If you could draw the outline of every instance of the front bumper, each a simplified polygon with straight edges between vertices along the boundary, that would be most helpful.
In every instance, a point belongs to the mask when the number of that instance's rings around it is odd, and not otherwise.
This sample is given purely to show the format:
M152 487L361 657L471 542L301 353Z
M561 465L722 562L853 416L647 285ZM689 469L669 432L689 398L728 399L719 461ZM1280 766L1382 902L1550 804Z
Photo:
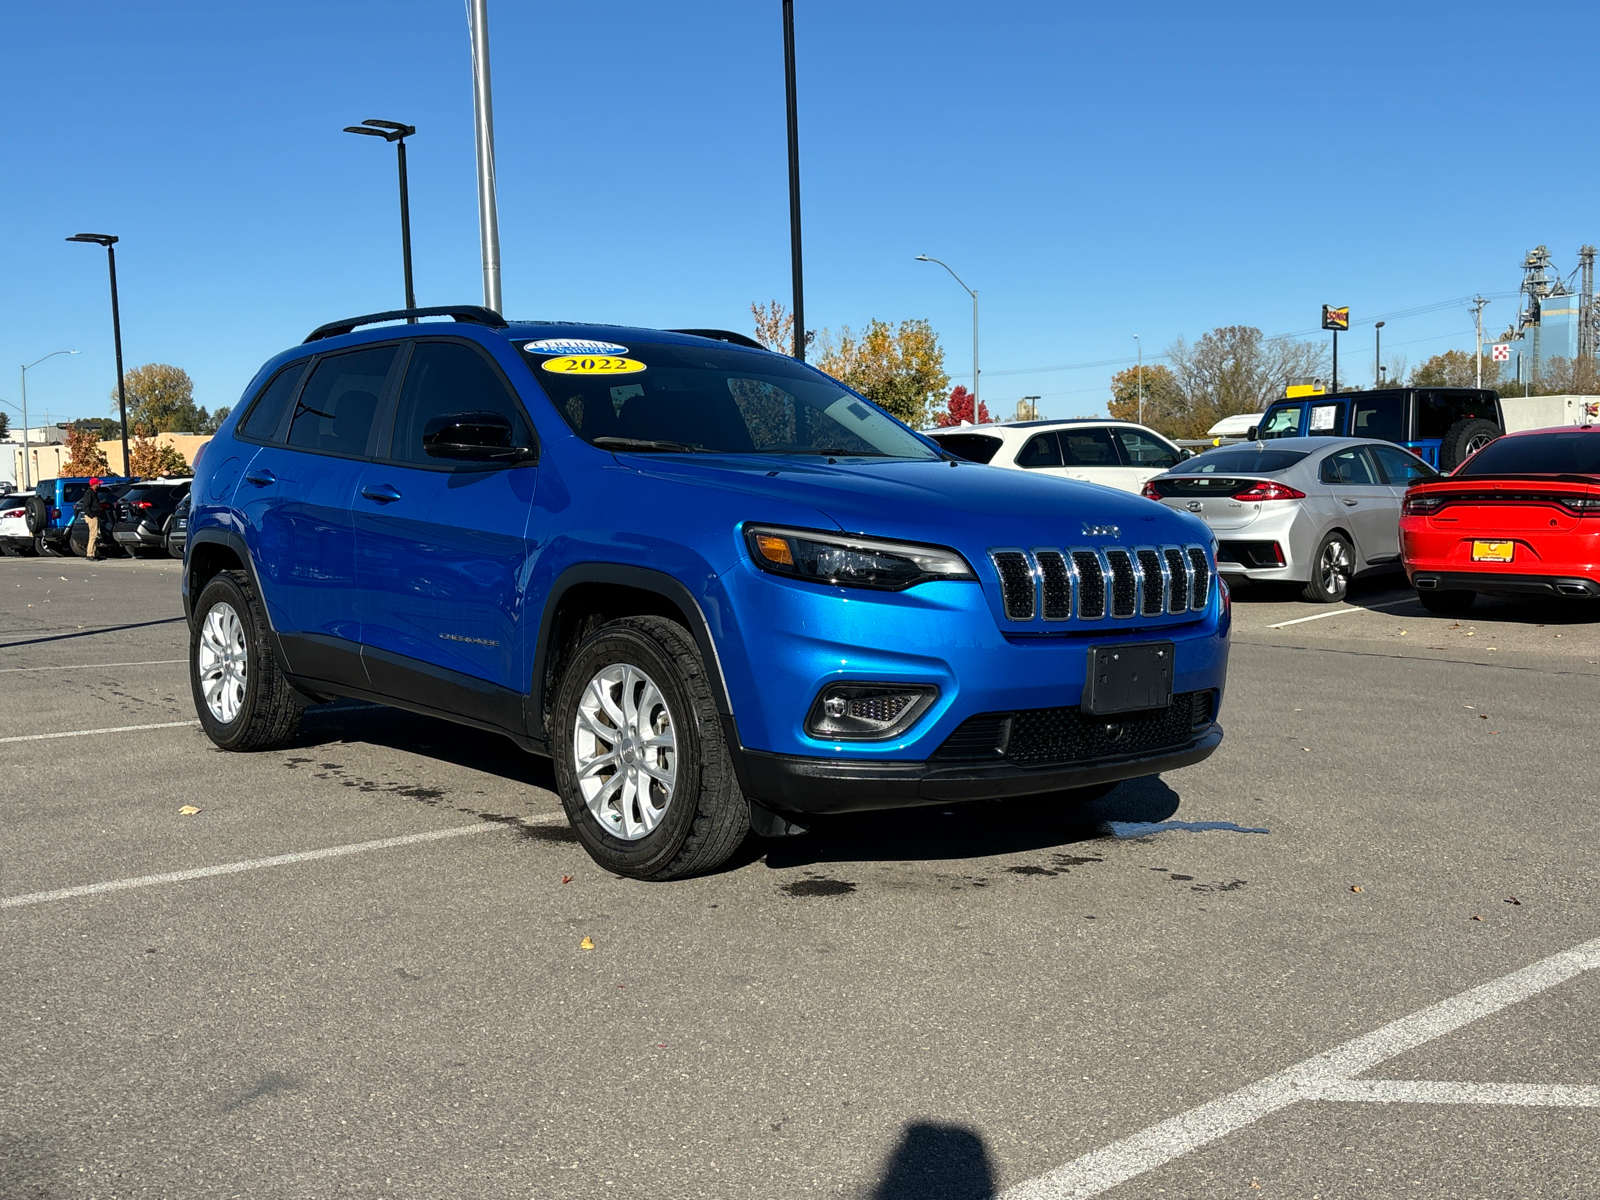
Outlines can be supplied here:
M1183 745L1154 752L1040 767L1028 767L1007 763L974 763L841 760L745 752L745 767L754 798L773 810L793 813L826 814L1033 795L1116 782L1192 765L1210 756L1223 739L1222 729L1212 723Z

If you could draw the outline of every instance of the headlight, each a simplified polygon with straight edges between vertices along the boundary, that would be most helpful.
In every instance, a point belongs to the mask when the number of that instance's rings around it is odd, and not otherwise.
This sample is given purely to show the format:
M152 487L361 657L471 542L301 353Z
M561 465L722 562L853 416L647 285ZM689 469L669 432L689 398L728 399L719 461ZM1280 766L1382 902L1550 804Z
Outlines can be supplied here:
M884 590L902 590L919 583L936 580L977 580L972 568L958 552L936 546L762 526L746 526L745 537L753 561L762 569L778 574L828 584Z

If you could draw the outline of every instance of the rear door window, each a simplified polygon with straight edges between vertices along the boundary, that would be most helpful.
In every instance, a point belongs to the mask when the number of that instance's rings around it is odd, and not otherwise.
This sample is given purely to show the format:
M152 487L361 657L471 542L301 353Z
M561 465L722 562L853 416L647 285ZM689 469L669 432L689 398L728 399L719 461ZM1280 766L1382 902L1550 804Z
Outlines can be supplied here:
M304 371L305 361L300 361L289 365L279 371L261 391L239 428L239 432L247 437L262 440L271 440L275 437L288 404Z
M1299 404L1273 406L1258 429L1258 439L1263 440L1299 436L1303 410L1303 406Z
M1356 446L1335 452L1323 460L1320 469L1320 479L1322 483L1332 485L1377 486L1378 482L1365 447Z
M1384 394L1380 393L1367 397L1359 397L1355 400L1351 436L1399 442L1404 440L1403 405L1403 395L1399 393Z
M468 412L491 412L506 418L513 426L514 445L527 447L533 444L531 430L508 383L487 356L469 344L450 341L424 341L417 344L406 367L396 411L390 457L398 462L445 467L461 465L428 456L422 441L430 420L450 414ZM483 464L466 464L481 470Z
M1130 466L1163 469L1176 465L1181 457L1169 446L1138 430L1119 428L1115 430L1115 438L1120 443L1125 461Z
M362 456L366 453L379 402L397 347L391 344L321 358L302 391L289 428L288 442L293 447L348 456Z
M1063 465L1074 467L1118 467L1122 466L1110 429L1103 427L1092 427L1084 429L1063 429L1056 432L1056 438L1061 450Z
M1032 469L1061 467L1063 463L1060 449L1054 432L1039 433L1031 438L1017 454L1015 461L1019 467Z

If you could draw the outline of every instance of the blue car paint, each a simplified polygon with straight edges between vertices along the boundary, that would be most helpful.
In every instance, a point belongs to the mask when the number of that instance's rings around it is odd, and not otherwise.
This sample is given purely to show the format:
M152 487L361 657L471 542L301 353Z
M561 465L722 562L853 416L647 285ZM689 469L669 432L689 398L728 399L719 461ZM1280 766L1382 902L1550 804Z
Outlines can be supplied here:
M1197 518L1112 489L971 464L732 455L660 455L608 451L586 443L562 419L515 346L533 338L567 336L695 345L702 339L653 330L521 323L501 331L462 324L365 329L284 352L265 364L207 451L194 489L189 546L194 547L208 529L240 535L249 547L273 629L362 643L529 696L545 599L567 572L597 564L629 566L666 575L686 589L704 619L742 750L873 762L925 760L965 718L984 712L1077 705L1083 696L1089 646L1170 638L1176 646L1174 693L1224 688L1229 645L1223 588L1217 583L1204 610L1179 619L1072 621L1069 628L1008 620L988 552L997 547L1200 545L1214 561L1213 535ZM490 471L451 487L453 476L239 441L234 430L256 392L285 362L420 333L472 341L488 351L519 394L540 446L538 464ZM741 531L749 523L857 533L953 547L975 568L980 582L932 582L898 592L870 591L775 577L752 564ZM819 689L830 680L931 682L939 699L908 732L888 742L825 742L807 735L802 722ZM294 486L271 499L247 477L264 467ZM376 505L359 494L375 484L392 485L402 499ZM1086 533L1088 525L1120 529L1116 536Z

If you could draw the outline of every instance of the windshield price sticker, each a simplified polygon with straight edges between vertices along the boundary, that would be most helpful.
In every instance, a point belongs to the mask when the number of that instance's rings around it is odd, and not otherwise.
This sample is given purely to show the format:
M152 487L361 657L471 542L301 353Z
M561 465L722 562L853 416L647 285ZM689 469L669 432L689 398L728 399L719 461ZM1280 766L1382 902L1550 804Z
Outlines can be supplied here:
M640 372L647 369L643 362L631 358L603 355L568 355L548 360L540 364L543 370L567 375L620 375Z
M1329 405L1327 406L1314 406L1311 411L1310 430L1330 430L1334 428L1335 422L1336 406Z
M541 339L524 343L523 350L538 354L570 356L606 356L627 355L628 347L606 342L581 339Z

